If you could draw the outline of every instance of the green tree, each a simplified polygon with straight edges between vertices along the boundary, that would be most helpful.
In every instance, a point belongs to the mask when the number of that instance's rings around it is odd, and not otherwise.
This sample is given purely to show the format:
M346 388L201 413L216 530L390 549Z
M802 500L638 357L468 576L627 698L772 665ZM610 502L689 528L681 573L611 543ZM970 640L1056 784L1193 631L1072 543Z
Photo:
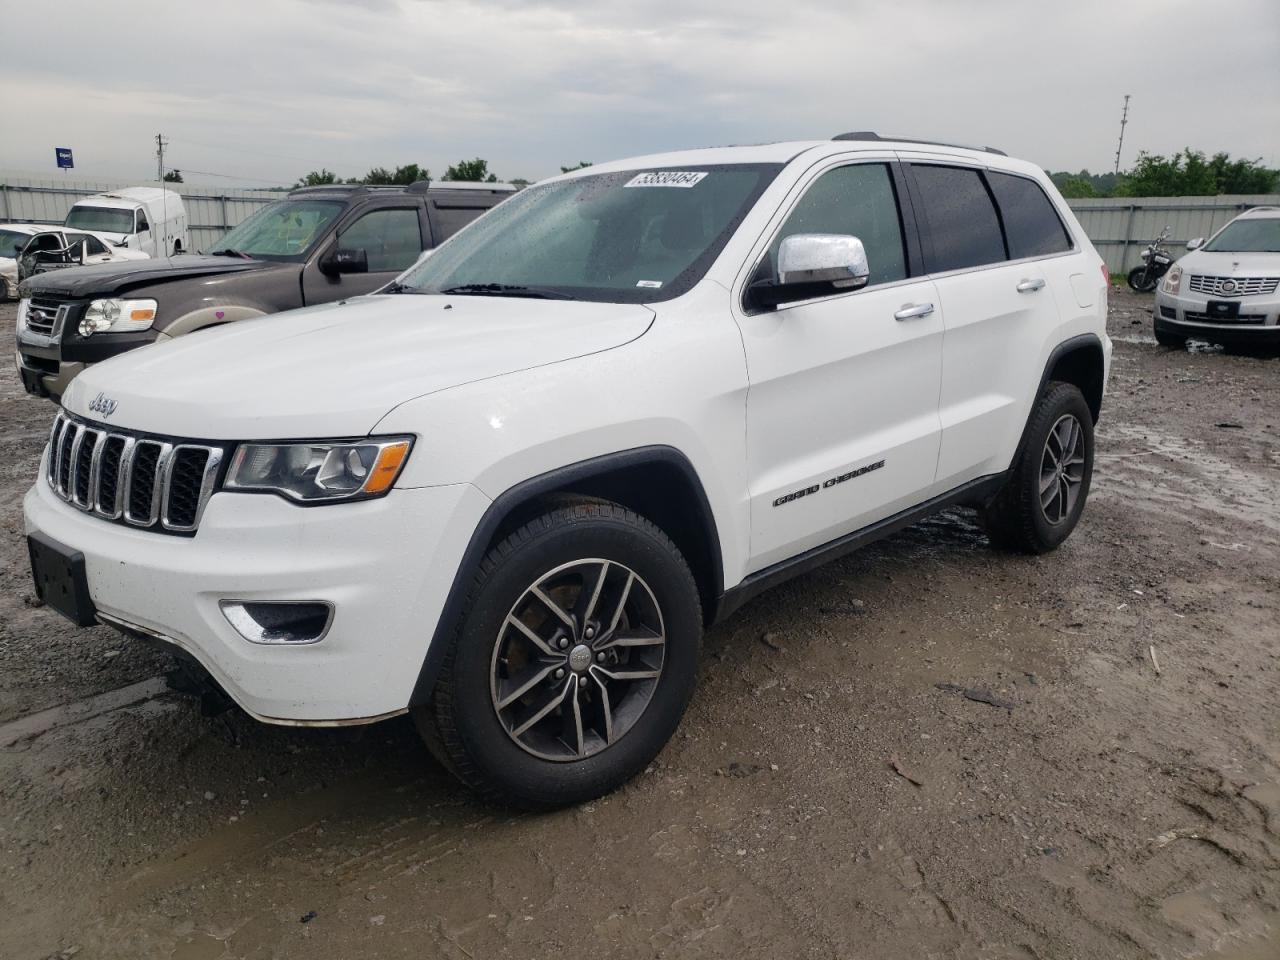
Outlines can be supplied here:
M169 183L183 183L184 181L179 169L174 169L164 173L163 180Z
M1084 199L1098 197L1098 192L1090 181L1080 177L1068 177L1056 183L1063 196L1068 199Z
M414 163L397 167L393 172L381 167L372 168L365 176L362 182L368 185L408 185L421 180L430 180L429 170Z
M295 188L311 186L316 186L334 184L338 182L338 178L336 174L324 168L318 171L312 171L308 173L295 184Z
M1207 196L1238 193L1267 193L1277 188L1280 172L1263 167L1260 160L1232 160L1227 153L1221 152L1208 159L1202 151L1186 149L1169 157L1142 152L1123 182L1113 193L1117 196Z
M451 166L447 169L443 179L447 181L496 182L498 178L488 170L487 160L476 158L472 160L465 160Z
M1262 194L1271 193L1280 188L1280 170L1270 169L1263 166L1260 158L1251 160L1239 159L1232 161L1227 153L1223 152L1214 155L1208 163L1216 181L1218 194Z
M579 161L577 165L573 166L560 166L561 173L566 173L590 167L594 164L589 161Z

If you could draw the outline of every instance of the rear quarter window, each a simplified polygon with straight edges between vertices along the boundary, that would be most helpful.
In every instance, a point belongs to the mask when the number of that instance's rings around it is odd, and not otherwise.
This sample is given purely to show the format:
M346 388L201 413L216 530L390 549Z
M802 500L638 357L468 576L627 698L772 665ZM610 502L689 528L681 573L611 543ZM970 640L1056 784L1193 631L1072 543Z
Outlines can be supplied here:
M1002 216L1011 259L1052 255L1070 250L1072 246L1070 236L1051 202L1041 187L1031 179L1019 176L989 171L987 177Z

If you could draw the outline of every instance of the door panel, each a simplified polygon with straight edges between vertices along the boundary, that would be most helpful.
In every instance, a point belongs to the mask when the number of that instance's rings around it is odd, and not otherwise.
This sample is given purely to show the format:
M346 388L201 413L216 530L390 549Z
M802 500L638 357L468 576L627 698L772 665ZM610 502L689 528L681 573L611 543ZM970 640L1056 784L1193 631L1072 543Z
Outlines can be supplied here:
M743 325L750 380L747 408L752 534L752 572L875 522L925 499L934 479L939 448L938 385L941 374L943 311L932 282L921 278L746 318ZM908 305L934 303L932 315L897 321L895 313Z
M946 333L940 404L942 441L938 464L937 492L948 490L968 480L1007 469L1010 436L1020 436L1028 413L1028 403L1042 372L1034 363L1041 355L1041 345L1059 320L1051 287L1055 275L1068 261L1059 259L1008 264L936 278L938 294L945 309ZM1018 291L1019 285L1030 286L1044 280L1042 288Z
M1020 437L1041 371L1036 365L1043 344L1060 320L1053 292L1064 282L1069 258L1051 255L1069 247L1070 239L1041 189L1031 179L960 164L913 161L908 167L915 200L920 206L927 269L933 276L946 316L942 380L939 401L942 435L934 493L942 493L972 479L1005 470L1010 464L1011 437Z
M901 182L889 161L870 157L861 162L837 161L814 172L762 252L757 274L773 275L781 238L801 233L850 234L863 240L871 273L867 288L739 317L748 364L747 439L752 532L751 573L875 522L925 499L935 477L940 434L937 404L942 360L943 307L929 278L909 277L917 258L908 254L908 240L914 243L914 224L899 214Z

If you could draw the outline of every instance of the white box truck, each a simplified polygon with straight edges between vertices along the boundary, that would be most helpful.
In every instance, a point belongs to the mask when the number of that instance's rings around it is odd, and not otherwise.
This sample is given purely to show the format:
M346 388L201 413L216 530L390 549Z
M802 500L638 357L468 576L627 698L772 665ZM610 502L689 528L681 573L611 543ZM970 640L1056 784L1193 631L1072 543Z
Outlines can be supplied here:
M166 257L189 251L187 215L181 196L172 190L155 187L130 187L87 197L76 202L65 219L65 226L94 232L105 236L118 246L144 252L153 257Z

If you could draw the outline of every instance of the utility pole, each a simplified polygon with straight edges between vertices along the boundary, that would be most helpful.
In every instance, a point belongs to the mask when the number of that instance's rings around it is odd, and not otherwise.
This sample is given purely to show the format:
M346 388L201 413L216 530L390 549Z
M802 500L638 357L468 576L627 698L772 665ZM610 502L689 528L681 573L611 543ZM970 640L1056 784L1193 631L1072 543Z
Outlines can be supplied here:
M156 154L158 165L158 182L164 183L164 148L168 145L168 141L164 139L162 134L157 134L155 138L157 146Z
M1122 147L1123 145L1124 129L1127 122L1127 115L1130 97L1127 93L1124 97L1122 116L1120 127L1120 131L1119 140L1115 157L1114 173L1118 175Z

